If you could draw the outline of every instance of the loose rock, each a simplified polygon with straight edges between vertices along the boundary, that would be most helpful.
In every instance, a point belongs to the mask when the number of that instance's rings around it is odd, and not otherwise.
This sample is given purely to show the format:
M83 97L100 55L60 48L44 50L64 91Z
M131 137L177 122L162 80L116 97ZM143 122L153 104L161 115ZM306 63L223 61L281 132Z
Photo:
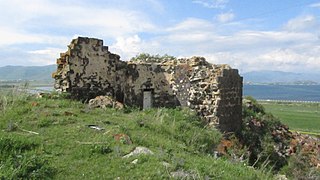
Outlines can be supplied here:
M145 147L136 147L133 151L128 154L122 157L124 158L128 158L132 156L135 156L143 154L149 155L153 155L154 153L149 149Z

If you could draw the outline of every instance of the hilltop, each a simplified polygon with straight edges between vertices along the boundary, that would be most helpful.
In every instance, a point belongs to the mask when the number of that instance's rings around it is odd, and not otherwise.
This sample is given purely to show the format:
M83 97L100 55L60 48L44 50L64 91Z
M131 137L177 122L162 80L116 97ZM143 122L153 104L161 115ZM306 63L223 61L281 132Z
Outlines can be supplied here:
M142 111L133 108L120 110L110 108L102 109L89 109L86 104L62 98L56 95L48 95L47 97L39 98L27 96L9 96L8 100L13 104L1 107L0 128L4 131L0 131L0 159L1 165L0 176L11 179L28 178L40 179L44 178L65 179L112 179L120 177L122 179L137 179L141 178L164 179L176 177L181 178L185 177L194 178L232 179L236 178L245 179L272 179L270 174L246 166L244 162L230 161L226 159L214 157L214 149L220 142L222 136L217 130L205 127L194 113L186 109L153 109ZM137 147L146 148L153 153L125 157Z
M274 179L284 175L272 175L277 173L284 174L289 178L304 178L315 179L320 177L320 172L318 166L320 162L316 149L319 145L319 141L315 138L290 132L287 126L282 124L270 114L264 113L264 108L253 99L248 98L244 101L243 112L244 121L241 132L233 134L222 134L214 128L210 128L192 111L186 108L179 108L171 109L163 108L151 109L142 111L135 108L116 109L112 108L93 108L85 104L67 98L69 94L58 94L52 93L39 96L26 94L20 91L0 92L0 178L9 179L112 179L116 178L125 179L139 179L143 178L162 179L176 178L205 179Z

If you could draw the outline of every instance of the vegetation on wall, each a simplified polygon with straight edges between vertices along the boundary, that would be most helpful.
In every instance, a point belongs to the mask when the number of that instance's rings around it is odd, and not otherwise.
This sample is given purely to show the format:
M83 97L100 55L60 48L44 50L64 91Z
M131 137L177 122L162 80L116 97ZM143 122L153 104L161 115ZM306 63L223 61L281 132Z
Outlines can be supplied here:
M164 54L166 55L162 55L156 54L158 55L153 55L146 53L139 53L141 54L136 55L136 57L131 58L131 61L138 61L157 63L163 62L165 61L176 60L176 57L170 55Z

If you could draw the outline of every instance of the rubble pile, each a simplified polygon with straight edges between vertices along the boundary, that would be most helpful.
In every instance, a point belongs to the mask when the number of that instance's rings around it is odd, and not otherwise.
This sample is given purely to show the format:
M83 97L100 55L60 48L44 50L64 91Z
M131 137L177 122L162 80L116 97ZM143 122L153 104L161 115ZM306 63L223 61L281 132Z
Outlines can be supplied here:
M288 154L292 156L297 155L303 156L310 166L310 167L314 167L318 169L320 172L320 140L319 138L308 135L304 135L297 132L293 134L293 138L290 143L290 147L288 151Z

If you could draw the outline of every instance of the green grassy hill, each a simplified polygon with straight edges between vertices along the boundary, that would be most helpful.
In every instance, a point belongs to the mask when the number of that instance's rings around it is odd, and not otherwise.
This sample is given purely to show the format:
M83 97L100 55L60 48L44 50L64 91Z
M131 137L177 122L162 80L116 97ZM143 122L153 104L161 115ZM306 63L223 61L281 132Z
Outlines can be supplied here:
M203 179L273 179L270 174L251 168L242 163L214 157L214 149L219 142L222 135L216 130L205 127L193 113L186 109L154 109L143 111L132 109L119 110L111 109L88 109L86 105L79 102L65 99L53 95L43 98L38 98L22 95L12 94L0 97L0 179L116 179L169 179L180 174L180 178L185 177ZM153 154L138 155L127 158L123 157L132 151L137 147L147 147ZM100 127L100 131L91 127Z

